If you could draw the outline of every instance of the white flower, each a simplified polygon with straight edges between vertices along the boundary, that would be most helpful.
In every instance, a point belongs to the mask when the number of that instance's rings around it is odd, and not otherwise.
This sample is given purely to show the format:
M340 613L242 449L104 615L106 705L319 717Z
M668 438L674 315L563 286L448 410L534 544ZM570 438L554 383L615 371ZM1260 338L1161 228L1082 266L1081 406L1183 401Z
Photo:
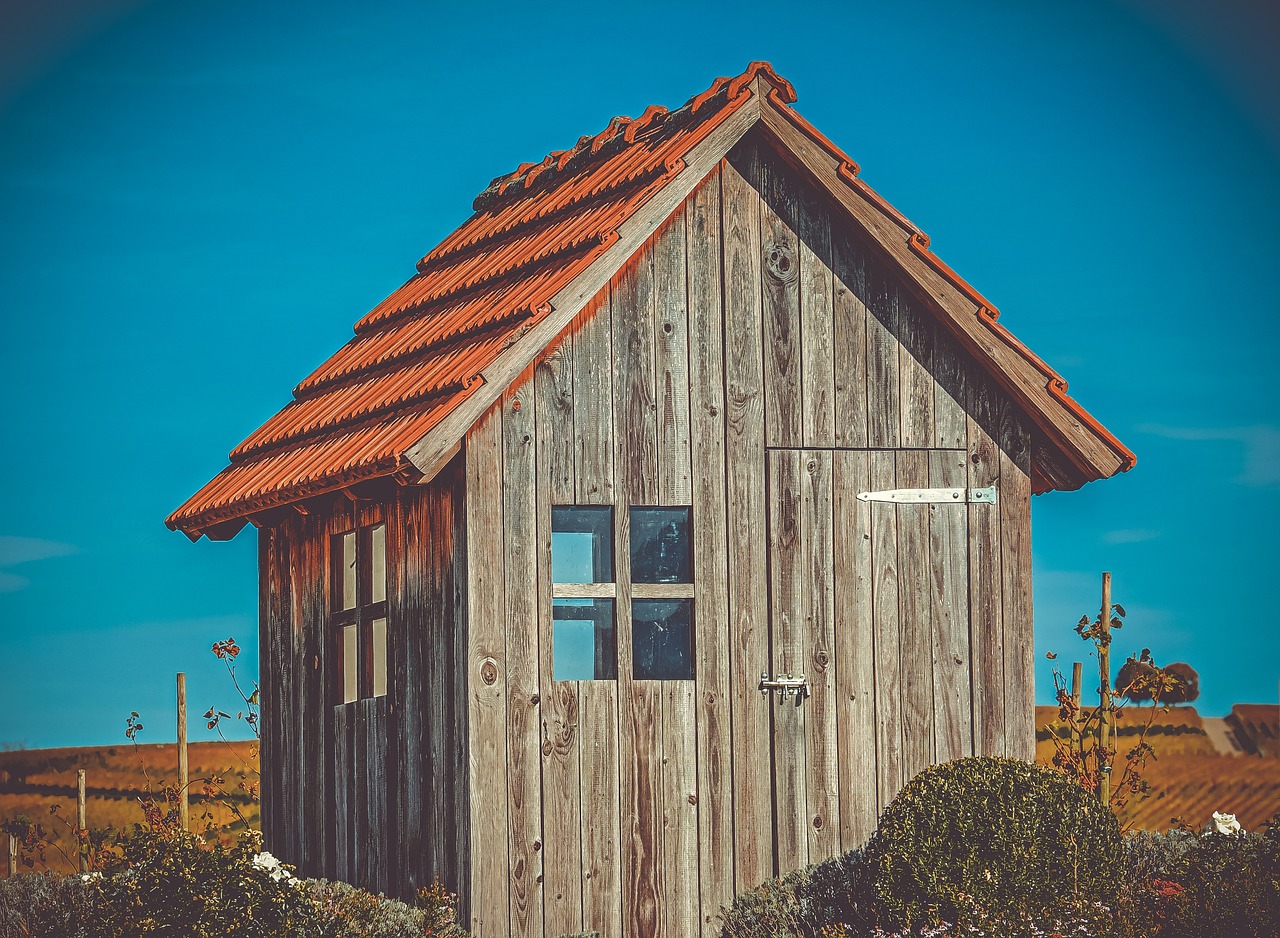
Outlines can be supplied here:
M278 882L291 879L292 875L289 871L283 868L279 860L269 853L264 851L254 856L251 860L252 865L257 869L266 873L273 881Z
M83 873L80 878L84 883L88 883L100 880L103 878L103 873L94 871L96 872Z
M1215 810L1210 830L1222 834L1228 834L1243 833L1242 828L1234 814L1219 813Z

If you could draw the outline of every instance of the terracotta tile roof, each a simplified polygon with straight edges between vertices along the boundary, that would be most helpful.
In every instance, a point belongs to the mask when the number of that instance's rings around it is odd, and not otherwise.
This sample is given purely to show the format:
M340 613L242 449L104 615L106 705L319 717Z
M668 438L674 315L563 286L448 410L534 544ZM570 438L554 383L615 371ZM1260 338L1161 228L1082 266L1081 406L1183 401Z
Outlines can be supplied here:
M417 263L417 274L356 323L354 337L294 390L294 399L230 453L230 465L176 510L165 523L194 537L215 525L398 470L405 451L478 387L482 370L549 311L548 301L618 239L618 227L683 168L682 157L747 100L758 75L790 102L795 91L765 63L753 63L742 76L719 79L677 111L651 106L637 119L616 116L601 132L496 179L473 201L474 215Z
M1002 351L986 364L997 374L1018 359L1031 367L1038 383L1030 398L1031 416L1055 439L1079 472L1068 488L1130 468L1135 455L1067 394L1067 382L1005 329L994 306L931 252L928 237L858 177L858 164L794 111L795 90L766 63L756 62L738 77L719 79L676 111L652 105L637 119L615 116L601 132L495 179L473 202L474 215L417 263L417 274L356 323L354 337L294 390L295 399L230 453L230 465L174 512L165 523L194 537L240 519L409 466L406 454L449 414L483 404L501 388L481 390L483 372L529 331L551 317L550 300L619 240L621 226L683 170L684 158L761 89L759 106L779 115L833 161L839 182L891 223L894 234L877 233L907 247L906 263L942 278L973 309L963 314L940 307L937 313L959 336L967 329L958 319L971 314ZM1037 478L1036 492L1061 485L1055 480Z

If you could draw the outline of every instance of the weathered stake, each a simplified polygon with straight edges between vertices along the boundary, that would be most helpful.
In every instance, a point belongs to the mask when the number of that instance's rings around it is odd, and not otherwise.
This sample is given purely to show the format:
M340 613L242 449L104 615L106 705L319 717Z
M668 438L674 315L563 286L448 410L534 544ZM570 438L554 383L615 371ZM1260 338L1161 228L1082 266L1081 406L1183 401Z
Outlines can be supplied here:
M1103 804L1109 805L1111 789L1109 748L1111 743L1112 719L1112 701L1110 677L1110 665L1111 577L1110 572L1104 572L1102 576L1101 635L1099 650L1101 713L1099 732L1100 759L1099 796Z
M189 829L189 813L188 772L186 690L185 672L178 672L177 677L177 733L179 808L181 826L184 831Z
M78 868L81 873L86 872L88 859L87 850L86 798L86 770L82 768L77 770L77 838Z
M1082 697L1082 662L1073 662L1071 699L1073 707L1073 717L1071 727L1072 738L1071 743L1073 752L1083 754L1083 742L1079 726L1079 715Z
M18 863L18 854L17 839L14 834L8 834L8 840L7 863L7 877L11 878L16 875Z

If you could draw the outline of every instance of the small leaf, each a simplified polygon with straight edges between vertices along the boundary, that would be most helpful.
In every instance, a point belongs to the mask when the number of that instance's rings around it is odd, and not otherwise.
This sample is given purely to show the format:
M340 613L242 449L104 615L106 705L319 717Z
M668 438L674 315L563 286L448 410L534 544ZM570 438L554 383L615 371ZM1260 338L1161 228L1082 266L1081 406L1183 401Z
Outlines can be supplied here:
M1057 654L1053 652L1046 652L1046 659L1053 660L1057 658Z
M1113 604L1114 609L1117 615L1121 617L1126 617L1126 612L1123 606L1118 603Z

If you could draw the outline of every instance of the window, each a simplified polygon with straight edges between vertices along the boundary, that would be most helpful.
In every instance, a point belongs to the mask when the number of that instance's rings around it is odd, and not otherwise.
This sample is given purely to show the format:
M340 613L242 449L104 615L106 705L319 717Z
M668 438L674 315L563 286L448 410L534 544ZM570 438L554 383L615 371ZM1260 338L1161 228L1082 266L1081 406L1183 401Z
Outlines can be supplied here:
M613 509L606 507L553 507L551 556L553 591L553 679L558 680L614 680L617 676L616 602L618 577L627 575L631 582L631 640L632 677L645 680L693 679L693 592L690 541L690 508L630 508L630 540L625 571L615 568Z
M385 524L377 523L332 536L331 621L334 632L336 700L347 703L366 698L385 696L387 692L387 629Z

